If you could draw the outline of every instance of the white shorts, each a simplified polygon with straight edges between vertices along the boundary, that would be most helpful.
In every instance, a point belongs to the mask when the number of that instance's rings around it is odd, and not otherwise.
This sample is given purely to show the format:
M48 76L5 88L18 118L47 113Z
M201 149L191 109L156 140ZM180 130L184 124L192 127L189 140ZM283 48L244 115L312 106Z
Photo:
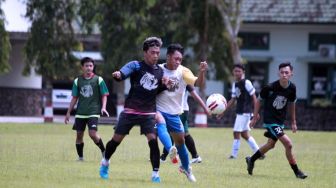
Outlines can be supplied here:
M239 132L250 131L250 126L249 126L251 119L252 115L249 113L245 113L243 114L237 114L236 117L234 126L233 131L235 132Z

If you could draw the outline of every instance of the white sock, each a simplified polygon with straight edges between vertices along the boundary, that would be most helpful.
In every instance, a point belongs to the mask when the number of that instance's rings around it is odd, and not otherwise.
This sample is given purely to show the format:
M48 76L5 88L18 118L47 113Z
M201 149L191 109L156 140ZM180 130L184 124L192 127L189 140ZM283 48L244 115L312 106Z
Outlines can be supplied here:
M256 142L254 138L253 138L251 135L247 141L250 147L253 151L254 152L256 152L259 148L259 147Z
M232 153L230 154L234 157L237 157L240 146L240 139L234 139L233 142L232 149Z
M104 157L101 162L103 164L101 165L108 166L109 165L110 161L105 159Z
M159 171L152 171L152 177L159 177Z

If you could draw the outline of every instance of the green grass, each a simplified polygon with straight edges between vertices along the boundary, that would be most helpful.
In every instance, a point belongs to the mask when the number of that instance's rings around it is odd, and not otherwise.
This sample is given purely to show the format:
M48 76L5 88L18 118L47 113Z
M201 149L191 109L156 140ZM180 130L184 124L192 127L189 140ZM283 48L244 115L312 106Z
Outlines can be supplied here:
M100 180L98 172L101 157L99 150L85 133L84 162L76 162L77 157L75 149L75 132L71 130L71 126L56 124L0 124L0 188L12 187L16 188L63 187L97 188L110 187L204 187L211 188L215 187L252 188L270 187L275 188L285 188L298 187L315 188L319 187L328 188L336 187L336 144L335 132L316 132L300 131L294 134L287 130L285 131L293 141L295 155L300 168L310 176L306 180L300 180L295 177L285 157L283 146L279 142L275 148L268 153L266 159L262 161L257 161L253 177L247 174L244 158L252 153L246 142L242 142L238 160L227 159L231 149L232 139L232 128L226 128L191 128L190 131L195 139L198 150L203 159L203 163L193 165L193 171L197 179L195 184L189 183L184 175L178 173L177 166L167 163L161 164L160 173L162 183L158 185L150 183L151 166L148 160L149 150L145 136L139 135L139 127L133 128L130 134L118 148L111 160L109 180ZM112 126L99 126L99 132L105 144L111 137L113 132ZM259 144L266 142L262 129L255 129L252 133Z

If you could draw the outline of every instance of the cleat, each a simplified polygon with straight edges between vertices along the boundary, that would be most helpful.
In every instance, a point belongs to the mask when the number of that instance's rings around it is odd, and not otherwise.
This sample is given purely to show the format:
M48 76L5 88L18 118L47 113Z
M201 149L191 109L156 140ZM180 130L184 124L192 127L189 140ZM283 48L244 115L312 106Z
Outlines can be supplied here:
M152 176L151 181L154 183L160 183L161 181L159 176Z
M192 173L192 170L190 166L188 171L186 170L181 166L180 165L179 170L180 172L185 174L190 182L196 182L196 178L195 177Z
M300 179L304 179L308 177L306 174L305 174L300 170L299 169L297 173L295 173L296 177Z
M231 155L227 158L230 159L235 159L237 158L232 155Z
M253 174L254 162L251 161L251 157L246 157L245 160L246 158L247 168L248 174L251 175Z
M192 158L190 162L191 163L201 163L202 162L202 158L199 156L196 158Z
M173 164L177 164L179 161L177 153L177 148L174 146L172 146L169 151L169 156L171 160L171 161Z
M163 153L160 157L160 162L164 163L165 161L166 163L166 157Z
M109 165L107 165L101 164L99 172L101 178L104 179L108 179L109 177L108 171L109 169Z

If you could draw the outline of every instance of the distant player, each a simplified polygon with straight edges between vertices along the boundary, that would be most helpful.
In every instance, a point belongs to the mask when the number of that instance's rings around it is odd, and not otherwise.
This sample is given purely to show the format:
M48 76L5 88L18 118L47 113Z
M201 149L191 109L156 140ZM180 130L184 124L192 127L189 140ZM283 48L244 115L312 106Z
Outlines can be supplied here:
M236 159L238 155L238 152L240 148L240 135L246 140L253 152L256 152L259 148L255 140L249 133L251 129L249 124L253 114L253 106L255 106L257 102L256 94L255 93L255 89L252 84L250 80L245 79L245 67L241 64L235 64L233 70L233 74L235 81L232 85L232 93L231 98L228 103L226 110L221 114L216 117L220 118L224 115L225 111L229 109L237 102L236 109L236 117L233 129L233 135L234 139L233 141L231 154L228 159Z
M271 149L274 148L278 140L282 143L285 148L286 157L296 177L304 180L307 176L299 169L294 156L292 152L292 143L289 137L285 134L283 129L287 111L288 106L291 118L291 127L294 134L297 130L295 111L296 93L296 87L290 80L292 75L293 67L289 62L279 64L279 75L280 79L266 86L261 90L260 97L264 102L264 127L267 130L264 135L268 138L267 143L261 147L259 149L252 157L246 157L247 167L248 172L251 176L253 173L254 165L255 161ZM251 122L251 127L253 127L257 121L257 116L260 109L259 101L255 108L254 113L254 117Z
M172 87L164 91L158 95L156 100L157 104L157 109L159 113L164 117L165 122L159 122L157 125L157 129L159 137L164 146L168 151L172 147L169 135L167 137L167 128L173 139L175 143L181 162L180 171L184 173L187 177L189 181L194 182L197 180L192 173L189 163L189 159L187 149L186 149L184 136L185 136L183 125L179 116L183 111L183 99L187 85L200 85L204 83L206 70L207 70L207 62L200 62L199 77L195 77L190 70L185 67L181 66L184 51L183 47L179 44L170 44L167 49L167 63L160 65L164 69L164 74L168 79L173 81Z
M95 75L93 72L95 64L94 65L94 60L88 57L86 57L81 60L83 75L76 78L73 83L72 92L72 98L67 112L65 118L65 124L69 123L70 114L78 100L75 118L75 122L72 129L77 131L76 140L76 148L79 162L84 160L83 153L84 141L83 143L84 132L87 125L89 130L89 135L94 142L100 149L103 154L105 150L105 148L101 138L97 133L98 125L98 118L105 113L108 117L109 115L106 109L106 105L107 97L109 93L105 83L102 77Z
M183 112L180 116L181 121L182 121L185 133L185 142L186 146L192 157L190 163L200 163L202 162L202 158L198 154L194 140L192 136L189 132L189 127L188 118L189 112L188 97L188 93L185 93L185 95L183 99ZM210 113L207 108L205 104L198 94L196 92L194 87L190 85L187 85L186 89L191 95L201 106L205 112L209 115L210 115ZM161 157L161 161L165 161L168 154L169 154L167 150L164 147Z
M147 138L150 151L150 158L152 166L152 174L151 178L152 182L157 183L161 181L159 174L160 160L160 153L155 129L156 99L157 94L166 88L164 84L163 71L157 64L159 59L160 49L162 45L161 39L156 37L148 37L143 44L144 61L132 61L123 66L120 70L113 73L112 74L115 79L119 81L125 80L126 78L130 77L131 88L125 102L125 106L124 111L120 114L113 138L106 144L106 151L101 163L100 170L100 177L104 179L109 179L109 161L119 145L125 137L135 125L140 125L141 134L144 134Z

